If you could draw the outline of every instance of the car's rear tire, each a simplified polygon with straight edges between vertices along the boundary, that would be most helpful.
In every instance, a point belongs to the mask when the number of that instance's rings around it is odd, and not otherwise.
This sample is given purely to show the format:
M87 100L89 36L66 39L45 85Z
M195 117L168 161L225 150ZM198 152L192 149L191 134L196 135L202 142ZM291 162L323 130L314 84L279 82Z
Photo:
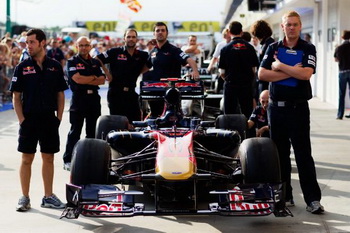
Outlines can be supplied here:
M101 139L106 139L107 134L112 130L127 130L128 128L128 120L126 116L116 115L103 115L98 118L96 126L96 138Z
M103 140L99 139L91 139L88 138L79 140L75 146L73 151L73 155L71 167L71 183L76 185L95 184L108 184L109 171L111 151L109 146L107 142Z
M273 141L269 138L260 137L262 138L250 138L243 141L239 149L238 154L240 158L243 180L245 184L256 183L277 183L281 182L281 176L279 160L277 148Z
M237 130L241 137L241 140L244 140L246 138L247 122L245 115L241 114L228 114L224 115L221 115L217 117L215 124L216 128L222 129L233 130Z

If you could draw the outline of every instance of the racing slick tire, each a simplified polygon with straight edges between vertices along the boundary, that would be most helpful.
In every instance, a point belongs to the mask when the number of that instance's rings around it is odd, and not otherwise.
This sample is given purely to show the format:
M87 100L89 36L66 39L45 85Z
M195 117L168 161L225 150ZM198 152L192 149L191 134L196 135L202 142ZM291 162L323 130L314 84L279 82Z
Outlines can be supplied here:
M246 138L247 122L245 115L241 114L225 114L227 115L222 115L218 116L215 123L215 127L219 129L236 130L240 135L242 141Z
M71 167L71 183L76 185L95 184L108 184L109 171L111 151L109 146L107 142L103 140L99 139L94 139L86 138L78 141L73 150L73 155Z
M281 182L281 176L279 158L277 148L272 139L263 137L250 138L243 141L240 146L238 153L240 159L243 178L243 182L246 184L257 183L277 183Z
M98 139L102 139L105 140L108 133L112 130L127 130L128 128L128 124L129 122L126 116L116 115L103 115L98 118L96 126L96 133L95 137Z

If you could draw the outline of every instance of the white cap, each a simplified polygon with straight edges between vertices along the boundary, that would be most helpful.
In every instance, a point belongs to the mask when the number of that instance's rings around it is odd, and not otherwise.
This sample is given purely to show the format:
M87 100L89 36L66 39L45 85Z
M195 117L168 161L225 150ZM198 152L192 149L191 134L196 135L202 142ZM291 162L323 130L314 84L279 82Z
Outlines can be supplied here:
M91 41L91 45L97 45L98 43L98 41L94 39L94 40Z
M18 40L19 43L26 43L26 38L24 37L20 37Z

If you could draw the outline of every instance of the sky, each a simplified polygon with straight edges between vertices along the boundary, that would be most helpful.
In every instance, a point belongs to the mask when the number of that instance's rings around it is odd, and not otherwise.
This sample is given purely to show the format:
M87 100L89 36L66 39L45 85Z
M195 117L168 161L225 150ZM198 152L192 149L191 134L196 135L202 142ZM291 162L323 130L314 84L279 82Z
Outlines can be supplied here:
M138 13L134 13L121 5L120 0L29 0L11 0L11 21L15 21L20 24L24 24L30 27L51 27L58 26L62 27L71 26L73 21L118 21L119 10L123 9L123 12L127 14L132 21L222 21L225 4L227 0L138 0L143 7ZM0 0L0 22L6 23L6 0Z

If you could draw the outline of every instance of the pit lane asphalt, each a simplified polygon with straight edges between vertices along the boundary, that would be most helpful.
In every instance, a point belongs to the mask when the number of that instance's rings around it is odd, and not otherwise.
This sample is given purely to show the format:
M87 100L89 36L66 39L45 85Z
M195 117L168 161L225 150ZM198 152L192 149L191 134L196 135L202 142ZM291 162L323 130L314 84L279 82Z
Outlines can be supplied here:
M314 158L316 165L319 183L323 193L322 203L327 211L322 215L313 215L305 211L305 206L298 181L297 171L293 155L292 160L293 164L292 181L296 206L290 208L295 217L277 218L272 215L264 217L237 217L205 216L140 216L129 218L87 218L82 216L75 220L59 219L62 210L40 208L40 204L43 193L43 188L41 176L41 159L38 153L33 164L31 188L31 199L32 209L25 213L16 212L15 208L20 194L20 186L18 172L20 161L20 154L16 151L18 126L17 120L13 110L0 112L0 140L1 144L0 155L0 232L10 233L21 232L49 233L64 232L93 232L97 233L108 232L194 232L269 232L273 233L288 232L324 232L339 233L350 232L350 119L336 120L336 108L315 98L310 101L311 113L311 138ZM67 98L63 120L60 127L61 142L61 151L55 155L55 168L54 191L64 202L65 199L65 183L69 181L69 172L62 170L62 157L69 128L68 108L69 103ZM102 91L102 113L107 115L108 111L106 103L106 93Z

